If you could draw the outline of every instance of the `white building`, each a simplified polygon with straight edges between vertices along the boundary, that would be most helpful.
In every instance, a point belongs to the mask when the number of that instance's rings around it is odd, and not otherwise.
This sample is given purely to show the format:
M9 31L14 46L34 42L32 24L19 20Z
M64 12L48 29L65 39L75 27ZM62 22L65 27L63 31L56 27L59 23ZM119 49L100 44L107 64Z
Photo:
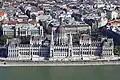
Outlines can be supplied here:
M60 60L58 61L65 60L90 60L103 58L104 59L112 59L114 57L113 50L114 46L113 39L103 39L96 41L92 41L90 36L87 34L85 34L79 35L78 44L77 42L73 42L73 36L71 35L75 34L70 31L69 34L67 34L64 27L61 26L55 30L52 29L51 40L51 42L49 42L49 45L44 45L43 42L45 42L43 36L42 38L42 34L36 35L31 36L30 40L30 44L20 44L20 41L17 39L13 39L10 43L9 41L8 52L8 59L15 60L31 60L38 61L45 60L46 58L50 60Z
M100 58L101 55L103 59L104 58L113 58L114 56L113 52L113 48L114 46L113 41L112 39L97 41L91 41L91 37L87 34L84 34L80 36L79 43L77 44L73 44L73 40L71 31L69 36L67 35L66 35L64 27L60 27L58 31L59 32L56 32L52 31L51 39L50 50L50 60L64 60L68 59L73 60L82 60L80 59L86 60L90 60Z
M54 31L58 29L56 28L60 28L58 27L60 26L64 27L66 33L69 34L70 30L72 34L76 34L81 31L91 30L91 27L83 21L79 21L79 22L74 20L71 16L70 14L61 14L59 17L59 21L57 22L58 21L51 23L53 25L52 28ZM59 23L58 24L58 22L59 22Z
M108 19L106 17L102 17L102 19L101 17L98 24L98 28L105 26L108 22Z
M3 31L3 35L6 35L11 37L15 37L14 34L17 36L29 36L39 34L43 36L43 27L39 25L39 23L34 24L28 23L18 23L20 24L16 23L9 23L11 24L6 23L2 25ZM42 33L39 33L40 32Z
M49 46L43 45L43 43L42 43L44 40L43 32L43 28L41 28L39 32L40 33L39 35L37 31L37 34L36 32L31 35L30 40L30 44L23 44L19 43L21 42L19 39L15 38L9 42L8 51L8 59L13 60L38 60L36 61L41 60L43 60L49 56Z
M111 15L111 19L115 19L116 20L118 16L118 12L116 11L112 11Z

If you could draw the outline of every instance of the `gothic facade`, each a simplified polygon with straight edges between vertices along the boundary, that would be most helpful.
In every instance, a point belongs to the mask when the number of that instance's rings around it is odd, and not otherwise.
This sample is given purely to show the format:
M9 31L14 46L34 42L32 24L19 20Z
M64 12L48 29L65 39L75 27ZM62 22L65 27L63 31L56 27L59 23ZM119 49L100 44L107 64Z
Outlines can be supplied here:
M69 34L67 33L66 32L64 27L61 26L55 30L52 29L51 37L51 41L47 43L49 44L47 45L45 45L43 44L44 40L44 36L40 35L35 35L31 36L30 40L30 44L20 44L18 40L12 40L11 44L9 44L8 49L8 59L28 60L45 60L46 58L50 60L69 60L91 60L103 58L104 59L112 59L114 57L113 50L114 46L113 39L105 39L97 40L95 41L91 40L91 38L90 34L86 34L78 35L78 42L73 42L74 39L73 36L72 32L70 30Z
M69 31L69 35L67 35L64 28L62 27L60 27L57 31L53 31L52 29L51 39L50 50L50 60L70 60L68 59L73 60L91 60L101 58L101 57L105 59L108 58L112 58L114 57L113 50L114 45L113 40L114 39L104 39L93 41L92 41L90 36L87 34L82 34L79 38L79 43L74 44L73 41L72 33L70 32Z

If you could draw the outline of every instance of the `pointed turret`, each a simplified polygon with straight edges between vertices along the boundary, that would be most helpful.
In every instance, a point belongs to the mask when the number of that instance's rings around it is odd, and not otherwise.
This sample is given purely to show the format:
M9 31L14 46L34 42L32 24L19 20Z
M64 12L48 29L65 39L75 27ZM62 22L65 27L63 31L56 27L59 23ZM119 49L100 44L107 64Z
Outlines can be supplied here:
M54 40L53 35L53 31L52 29L51 37L50 50L50 57L53 57L54 51Z
M72 36L70 31L69 40L69 56L70 58L73 54L72 47Z
M54 43L53 34L53 30L52 29L51 38L51 44L53 47Z
M69 44L72 45L72 36L70 31L70 37Z

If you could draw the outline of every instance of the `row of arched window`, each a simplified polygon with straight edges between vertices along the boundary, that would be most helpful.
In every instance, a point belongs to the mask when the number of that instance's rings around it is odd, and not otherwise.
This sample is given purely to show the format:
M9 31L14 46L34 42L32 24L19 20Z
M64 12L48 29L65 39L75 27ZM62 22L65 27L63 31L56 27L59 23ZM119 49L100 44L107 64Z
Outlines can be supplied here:
M61 52L68 52L68 49L54 49L54 52L60 51Z

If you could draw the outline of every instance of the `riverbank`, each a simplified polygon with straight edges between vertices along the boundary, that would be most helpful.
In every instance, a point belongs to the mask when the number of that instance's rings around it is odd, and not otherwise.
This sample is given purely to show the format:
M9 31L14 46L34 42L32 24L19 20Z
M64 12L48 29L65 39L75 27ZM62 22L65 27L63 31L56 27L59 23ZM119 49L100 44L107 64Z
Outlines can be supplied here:
M120 65L120 61L109 61L101 62L103 61L99 62L0 62L0 66L3 67L17 66L92 66L105 65Z

